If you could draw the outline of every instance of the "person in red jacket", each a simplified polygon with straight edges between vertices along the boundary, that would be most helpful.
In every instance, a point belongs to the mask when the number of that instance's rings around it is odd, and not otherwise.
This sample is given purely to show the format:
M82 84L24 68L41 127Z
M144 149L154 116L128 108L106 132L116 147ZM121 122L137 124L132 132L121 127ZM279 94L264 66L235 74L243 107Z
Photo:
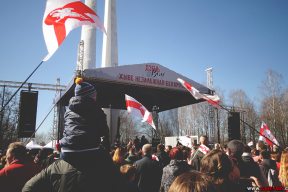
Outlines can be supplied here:
M38 173L42 171L43 168L40 165L36 164L32 161L27 158L26 149L25 145L23 143L19 142L14 142L9 145L8 148L6 155L6 162L7 162L9 166L5 168L0 171L0 191L3 192L21 192L23 187L28 180L29 180Z

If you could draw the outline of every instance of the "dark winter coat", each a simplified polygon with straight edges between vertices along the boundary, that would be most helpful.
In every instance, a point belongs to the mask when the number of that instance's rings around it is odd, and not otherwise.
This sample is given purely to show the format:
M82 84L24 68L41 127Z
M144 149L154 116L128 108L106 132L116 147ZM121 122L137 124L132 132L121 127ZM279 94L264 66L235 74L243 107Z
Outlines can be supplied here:
M257 171L257 169L252 165L244 161L243 160L241 156L240 157L236 156L231 156L231 158L236 158L238 162L238 165L237 166L240 172L240 176L246 178L250 178L250 176L255 176L253 177L259 178L259 171Z
M263 186L266 186L267 182L267 178L265 178L264 174L260 169L260 168L259 164L255 162L251 155L243 153L242 156L242 160L247 163L251 165L256 170L255 175L255 177L257 177Z
M152 157L153 156L145 154L143 158L135 162L134 165L136 166L137 170L135 177L135 180L132 182L135 183L140 188L142 192L159 192L161 181L162 173L162 169L160 163L157 161L152 159Z
M180 175L189 171L190 170L195 170L195 167L190 165L185 161L181 160L171 160L169 164L167 166L163 168L163 173L162 177L161 184L163 191L167 192L169 188L175 179Z
M79 150L97 148L100 142L100 137L104 136L107 137L109 136L109 131L106 119L106 116L102 109L97 105L96 101L91 98L87 96L84 97L80 96L75 96L70 99L69 103L69 107L65 113L65 128L63 133L63 137L60 142L62 149Z
M277 162L273 161L268 160L270 159L263 159L259 164L260 169L262 170L266 178L268 178L268 173L270 168L271 169L275 170L276 168L276 163ZM274 162L275 162L275 164L274 166Z
M199 150L198 148L192 155L193 167L194 165L197 171L200 171L200 163L202 159L202 158L206 155Z
M41 165L44 169L48 167L54 162L59 159L60 155L60 152L59 154L55 153L45 159L43 160Z
M129 156L124 160L129 164L133 164L136 160L137 162L137 156L134 154L129 154Z
M157 151L155 155L158 157L160 165L161 164L162 164L162 168L163 167L167 166L170 162L170 158L165 151Z
M64 160L59 160L55 162L41 172L26 183L22 191L23 192L80 192L78 191L85 192L99 191L112 192L122 192L126 191L126 182L124 176L120 173L119 169L113 162L108 152L101 148L100 149L91 151L82 152L78 154L72 153L65 153Z
M141 192L139 188L137 187L138 186L133 183L129 182L126 183L127 191L125 192Z

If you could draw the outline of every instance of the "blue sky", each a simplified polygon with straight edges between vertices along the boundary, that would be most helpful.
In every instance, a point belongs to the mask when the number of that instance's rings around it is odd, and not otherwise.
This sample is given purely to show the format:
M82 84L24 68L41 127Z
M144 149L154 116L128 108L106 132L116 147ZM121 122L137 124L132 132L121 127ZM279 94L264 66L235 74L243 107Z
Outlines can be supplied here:
M265 73L271 68L283 75L286 86L288 82L288 0L280 0L176 0L117 0L117 7L118 45L119 65L153 62L158 63L199 83L207 82L205 69L213 67L213 77L214 87L218 86L228 94L231 89L243 89L253 101L259 92L258 87L265 77ZM0 1L0 21L1 25L0 38L0 52L1 58L0 69L0 80L23 82L48 53L45 44L42 31L42 21L46 4L45 0L27 1ZM55 84L56 78L60 77L61 85L65 85L72 76L76 68L77 48L80 39L81 27L71 31L54 55L38 69L28 82L39 83ZM51 91L39 91L37 121L38 126L46 115L52 103L55 93ZM97 29L96 67L101 67L103 33ZM104 22L104 0L97 0L97 13ZM45 131L52 127L53 114L51 114L39 131Z

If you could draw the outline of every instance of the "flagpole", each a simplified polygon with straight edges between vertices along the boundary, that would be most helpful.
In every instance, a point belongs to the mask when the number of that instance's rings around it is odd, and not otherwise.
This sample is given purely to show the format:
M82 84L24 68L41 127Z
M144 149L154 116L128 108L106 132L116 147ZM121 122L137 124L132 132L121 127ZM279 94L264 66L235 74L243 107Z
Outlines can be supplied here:
M283 150L280 146L276 144L268 138L253 127L248 124L243 120L240 119L240 121L246 125L251 128L265 138L275 145L279 147L279 148ZM223 109L229 112L231 112L231 111L221 105L220 104L221 100L218 105L222 108L220 109ZM210 99L204 94L203 95L200 91L199 93L200 93L205 97L210 100L214 103L217 104L216 102ZM235 118L234 115L233 117Z
M9 103L12 99L18 92L28 80L34 73L41 65L44 61L43 59L41 62L34 70L29 76L22 84L18 89L11 97L8 101L4 106L4 108L3 106L0 113L2 113L2 112L4 109Z

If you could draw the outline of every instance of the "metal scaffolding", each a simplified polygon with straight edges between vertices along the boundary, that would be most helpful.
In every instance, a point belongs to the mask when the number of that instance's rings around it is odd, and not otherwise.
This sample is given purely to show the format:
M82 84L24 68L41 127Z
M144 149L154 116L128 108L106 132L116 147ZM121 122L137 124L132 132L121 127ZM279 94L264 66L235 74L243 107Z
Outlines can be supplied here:
M82 39L78 44L78 51L77 64L76 73L78 77L82 77L83 70L84 54L84 42Z
M22 88L23 89L29 89L46 90L50 90L54 91L57 87L60 91L65 91L66 87L67 86L59 85L46 84L32 83L25 83ZM20 84L21 86L23 82L6 81L4 81L0 80L0 87L6 87L15 88L19 88Z
M61 91L65 91L66 87L67 86L61 85L60 84L60 80L59 76L56 80L56 85L48 84L30 83L25 83L22 88L23 89L29 89L46 90L55 91L55 97L53 101L54 106L56 97ZM57 138L57 131L58 123L57 125L58 120L58 116L57 115L58 109L57 104L54 108L53 128L53 140L56 140ZM5 81L0 80L0 87L6 87L15 88L19 88L20 84L21 86L23 82ZM52 142L52 146L54 143L55 142Z
M55 102L56 101L56 97L60 94L60 79L59 76L56 80L55 98L54 98L53 102L54 106L54 110L53 125L53 133L52 148L56 147L53 145L55 144L54 141L55 140L59 139L57 138L58 132L58 107Z
M209 132L209 137L214 143L216 142L216 138L215 123L215 106L214 108L211 104L207 103L208 107L209 117L209 123L210 125L209 130L208 134ZM205 70L207 73L207 87L211 90L213 91L213 76L212 72L213 68L210 68Z

